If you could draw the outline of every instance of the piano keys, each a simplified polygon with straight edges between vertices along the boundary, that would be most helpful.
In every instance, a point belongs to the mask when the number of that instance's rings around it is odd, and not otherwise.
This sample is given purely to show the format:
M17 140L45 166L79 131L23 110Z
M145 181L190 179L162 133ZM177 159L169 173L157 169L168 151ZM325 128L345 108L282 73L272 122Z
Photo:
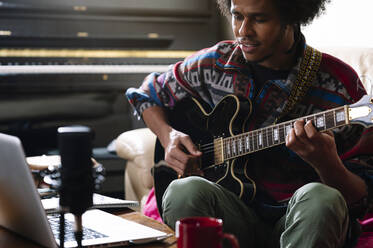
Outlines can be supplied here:
M0 5L0 71L2 76L0 80L0 88L9 92L64 91L69 90L78 91L124 90L129 87L138 86L146 75L152 71L161 72L165 71L168 65L183 59L194 51L212 45L217 42L218 30L217 8L214 0L160 0L156 1L140 0L66 0L62 1L52 0L1 0Z
M192 54L192 51L143 51L139 50L123 51L119 50L115 51L93 50L89 51L81 50L29 50L0 49L0 76L0 91L5 91L9 93L32 92L64 92L68 93L81 92L94 92L123 91L130 87L138 87L146 75L153 72L163 73L168 69L169 65L183 59L183 58Z
M132 110L124 96L125 90L130 87L138 87L148 73L166 71L169 65L185 58L195 51L215 44L219 39L219 29L216 4L214 0L160 0L154 1L140 0L0 0L0 131L21 137L27 155L37 155L56 148L56 129L62 125L84 124L92 127L96 133L94 147L105 147L121 132L144 125L133 117Z

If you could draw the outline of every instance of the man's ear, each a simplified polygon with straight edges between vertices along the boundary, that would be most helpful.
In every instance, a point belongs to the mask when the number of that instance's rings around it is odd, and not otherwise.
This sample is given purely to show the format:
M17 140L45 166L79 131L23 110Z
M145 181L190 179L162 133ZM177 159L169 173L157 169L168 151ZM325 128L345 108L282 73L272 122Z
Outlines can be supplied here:
M300 26L299 24L284 24L285 28L284 32L291 31L293 31L293 42L291 46L286 52L286 54L289 54L293 52L297 47L299 43L301 35Z

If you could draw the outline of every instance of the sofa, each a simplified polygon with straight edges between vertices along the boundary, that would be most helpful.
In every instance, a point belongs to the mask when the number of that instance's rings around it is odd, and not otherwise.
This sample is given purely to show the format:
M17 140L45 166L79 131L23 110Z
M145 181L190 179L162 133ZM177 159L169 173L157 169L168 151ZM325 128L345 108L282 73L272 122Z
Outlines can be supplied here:
M124 174L124 185L125 199L132 200L136 200L140 202L140 212L145 203L150 190L153 186L153 178L151 174L151 169L153 165L154 149L156 137L148 128L140 128L122 133L115 141L116 152L118 156L126 160L126 168Z
M154 164L153 160L155 140L156 138L154 134L146 128L140 128L122 133L116 140L116 150L118 155L127 161L127 167L125 173L125 199L136 200L142 202L139 211L146 213L146 207L148 206L153 207L151 198L154 197L153 186L153 179L151 173L151 169ZM355 69L363 83L368 94L373 94L373 65L373 48L349 48L345 47L333 48L325 48L318 48L320 51L328 53L344 61ZM371 238L372 244L368 247L373 247L373 242ZM358 246L362 247L366 246Z

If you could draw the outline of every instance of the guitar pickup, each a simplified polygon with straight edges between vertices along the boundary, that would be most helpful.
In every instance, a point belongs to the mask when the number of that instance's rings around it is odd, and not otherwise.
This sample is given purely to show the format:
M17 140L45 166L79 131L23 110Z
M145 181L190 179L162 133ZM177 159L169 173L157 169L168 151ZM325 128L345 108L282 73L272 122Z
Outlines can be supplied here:
M215 141L213 142L214 146L214 163L215 165L222 164L224 161L224 157L223 142L223 138L218 138L213 140Z

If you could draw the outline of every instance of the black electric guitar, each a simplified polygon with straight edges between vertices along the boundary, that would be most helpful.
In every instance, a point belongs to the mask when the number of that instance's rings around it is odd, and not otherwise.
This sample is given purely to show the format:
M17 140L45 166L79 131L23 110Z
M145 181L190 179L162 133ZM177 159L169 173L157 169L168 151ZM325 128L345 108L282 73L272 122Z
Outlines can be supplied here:
M206 179L222 185L235 193L241 198L249 201L254 198L256 191L255 183L249 176L246 169L248 165L244 156L262 150L285 143L286 136L293 126L294 122L300 118L255 130L247 132L246 128L247 120L251 113L251 102L246 99L240 99L234 95L226 95L212 110L208 105L193 98L183 100L168 114L171 124L175 129L188 134L203 154L199 163L199 167L203 172ZM366 94L361 100L354 104L328 110L304 117L305 121L312 120L316 128L320 131L324 131L350 124L360 124L366 127L373 126L373 98ZM161 198L165 189L172 180L177 179L177 172L166 166L156 167L154 169L154 181L157 200ZM155 155L156 164L164 158L164 150L157 139Z

